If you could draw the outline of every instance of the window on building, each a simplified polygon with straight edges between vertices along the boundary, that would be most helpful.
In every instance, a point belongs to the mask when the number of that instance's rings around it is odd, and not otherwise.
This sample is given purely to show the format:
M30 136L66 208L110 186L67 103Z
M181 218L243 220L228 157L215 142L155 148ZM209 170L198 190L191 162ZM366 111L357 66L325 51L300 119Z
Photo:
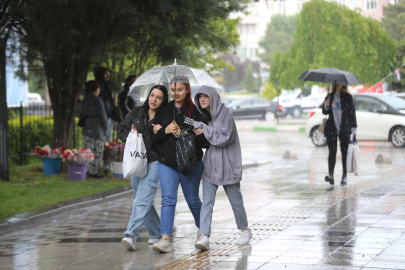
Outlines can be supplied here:
M255 48L251 48L248 50L250 50L249 54L249 58L253 58L256 57L256 52Z
M391 0L391 4L399 4L400 0Z
M378 1L376 0L366 0L366 8L364 9L368 10L372 10L377 9Z
M336 0L337 3L341 5L344 5L345 4L345 0Z
M302 10L303 0L299 0L298 3L298 10Z
M355 8L357 8L357 0L352 0L351 3L351 7L354 11Z
M253 24L251 25L252 29L252 33L255 34L256 32L256 24Z
M269 1L266 1L268 11L269 10L273 10L273 1L272 0L268 0Z
M280 0L279 5L279 9L280 11L284 11L285 7L285 4L283 0Z

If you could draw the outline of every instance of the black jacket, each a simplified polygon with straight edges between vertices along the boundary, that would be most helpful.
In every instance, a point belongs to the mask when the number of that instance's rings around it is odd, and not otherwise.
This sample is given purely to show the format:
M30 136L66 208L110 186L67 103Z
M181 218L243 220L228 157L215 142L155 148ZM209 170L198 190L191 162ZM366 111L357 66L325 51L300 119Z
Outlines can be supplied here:
M135 129L141 134L147 151L147 156L148 162L152 162L158 160L158 157L155 149L153 146L152 142L153 128L151 124L145 123L146 119L146 116L143 111L143 107L136 107L130 111L119 126L119 132L118 137L121 141L125 142L131 130L131 126L135 124Z
M355 107L352 95L341 91L340 98L341 96L341 124L339 132L339 138L349 137L351 134L351 128L357 128L357 123L356 118ZM333 112L331 108L334 98L334 93L332 93L330 99L330 104L328 112L325 109L322 105L322 113L329 116L325 126L325 131L324 133L326 137L336 137L337 135L336 126L334 121ZM325 99L325 102L328 97L328 95Z
M98 67L97 72L94 73L95 77L95 79L100 85L100 92L99 97L103 100L106 113L107 114L107 118L112 118L115 122L120 123L121 121L121 117L119 113L119 111L117 107L114 103L114 99L111 92L109 82L105 81L104 79L104 75L107 70L106 68L99 68Z
M174 102L172 101L163 107L162 107L155 117L154 124L159 124L163 127L153 136L153 143L156 147L158 155L158 160L162 163L168 166L172 167L177 166L176 147L176 143L177 139L174 135L165 133L165 130L168 125L173 122L174 118ZM180 129L189 128L193 128L192 124L193 120L202 122L202 116L200 112L195 108L191 111L191 116L185 116L188 112L188 106L182 108L182 111L178 114L176 110L176 116L175 121L180 127ZM209 148L209 143L204 136L204 134L199 135L195 135L196 152L198 160L202 160L203 154L202 148Z
M135 96L133 95L131 91L131 95L128 95L129 91L129 87L127 87L125 86L123 90L120 92L119 97L119 105L122 115L123 118L125 118L128 113L134 108L142 105L141 101L140 103L139 95Z
M107 130L107 117L103 102L101 98L89 92L83 99L81 103L82 113L84 117L84 125L82 131L82 135L92 137L100 140L104 140Z

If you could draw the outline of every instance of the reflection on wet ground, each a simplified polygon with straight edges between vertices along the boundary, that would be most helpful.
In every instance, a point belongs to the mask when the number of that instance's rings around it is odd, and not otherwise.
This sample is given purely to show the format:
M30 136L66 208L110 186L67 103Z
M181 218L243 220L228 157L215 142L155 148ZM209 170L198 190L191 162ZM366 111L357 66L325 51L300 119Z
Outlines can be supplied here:
M238 234L229 202L222 188L218 192L213 218L212 250L200 253L194 249L196 229L185 201L180 192L176 213L173 243L174 253L158 254L151 251L146 230L142 230L134 252L128 252L119 244L131 212L132 198L126 198L62 214L49 220L48 224L0 238L0 269L205 269L405 269L405 160L404 149L394 149L389 143L360 143L361 165L361 176L350 175L347 187L336 186L332 187L323 180L327 170L327 148L314 148L310 141L301 134L240 132L244 160L261 161L271 161L271 164L244 171L242 186L245 205L253 235L252 243L247 246L238 246L234 244ZM378 153L390 154L394 164L377 166L373 162ZM295 151L299 159L294 161L280 159L286 150ZM341 165L338 161L336 179L341 176ZM160 193L154 202L160 207Z

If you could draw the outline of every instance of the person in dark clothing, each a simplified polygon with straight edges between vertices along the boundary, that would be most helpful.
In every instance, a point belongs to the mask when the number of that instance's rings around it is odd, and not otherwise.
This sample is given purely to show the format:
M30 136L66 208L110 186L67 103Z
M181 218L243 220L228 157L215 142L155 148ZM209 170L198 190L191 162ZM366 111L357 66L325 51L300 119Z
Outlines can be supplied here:
M154 85L151 90L148 97L142 107L137 107L130 111L120 125L120 130L118 135L119 139L125 142L130 132L137 131L141 134L147 150L148 167L147 171L147 175L143 177L131 176L131 185L133 189L135 198L133 205L132 214L123 238L121 242L128 250L135 250L135 244L141 229L144 224L147 229L150 236L149 243L157 243L160 238L160 218L153 203L158 185L158 156L152 144L153 129L152 124L156 114L160 108L168 103L168 92L165 86L161 85Z
M100 86L98 82L94 81L88 81L85 85L85 96L82 101L81 108L82 106L82 114L84 117L84 125L82 130L82 134L84 142L84 147L90 149L95 156L95 160L89 163L88 168L88 173L89 177L101 178L103 176L98 173L98 170L103 157L104 145L104 141L107 129L107 117L103 101L99 96L100 90Z
M177 162L176 151L176 138L184 128L189 128L194 129L192 125L194 121L202 121L202 115L196 108L191 98L191 88L188 78L184 76L175 76L171 82L171 95L173 99L169 104L163 107L156 116L154 122L154 131L153 142L156 147L158 155L158 173L161 189L162 198L161 219L161 230L162 238L159 243L153 244L152 250L159 252L172 252L170 241L172 233L174 218L175 208L177 201L177 194L179 183L181 184L184 196L195 220L195 224L198 229L197 236L199 235L201 202L199 195L199 189L203 167L202 159L203 155L202 149L210 146L203 134L195 136L196 153L198 162L196 168L186 175L180 173Z
M122 91L120 92L119 97L119 104L123 119L133 108L141 106L142 104L140 100L139 95L132 93L134 90L132 91L130 95L128 95L130 86L136 81L137 77L136 75L131 75L126 78L126 82Z
M324 133L326 137L329 150L328 167L329 175L325 177L325 181L329 182L332 186L335 182L333 177L336 160L337 146L337 141L339 138L342 157L342 163L343 171L341 183L343 185L347 184L347 173L346 164L348 147L350 140L350 136L352 133L354 138L356 137L357 125L355 107L352 95L348 91L347 85L344 85L336 83L332 85L332 92L325 98L325 102L322 111L324 115L329 115L328 120L326 121Z
M95 79L100 85L101 90L99 95L103 101L108 120L108 128L106 136L106 141L111 141L113 121L119 123L122 121L117 106L115 105L111 90L108 83L110 74L110 69L103 67L97 67L94 72Z

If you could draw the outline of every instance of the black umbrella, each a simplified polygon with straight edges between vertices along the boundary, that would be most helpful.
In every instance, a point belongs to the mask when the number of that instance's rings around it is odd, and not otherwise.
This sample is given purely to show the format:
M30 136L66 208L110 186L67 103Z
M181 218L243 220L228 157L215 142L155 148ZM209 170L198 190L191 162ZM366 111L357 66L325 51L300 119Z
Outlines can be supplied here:
M327 83L351 84L360 84L360 82L358 78L352 73L333 68L321 68L323 69L308 70L301 75L299 79L303 81L309 81Z

